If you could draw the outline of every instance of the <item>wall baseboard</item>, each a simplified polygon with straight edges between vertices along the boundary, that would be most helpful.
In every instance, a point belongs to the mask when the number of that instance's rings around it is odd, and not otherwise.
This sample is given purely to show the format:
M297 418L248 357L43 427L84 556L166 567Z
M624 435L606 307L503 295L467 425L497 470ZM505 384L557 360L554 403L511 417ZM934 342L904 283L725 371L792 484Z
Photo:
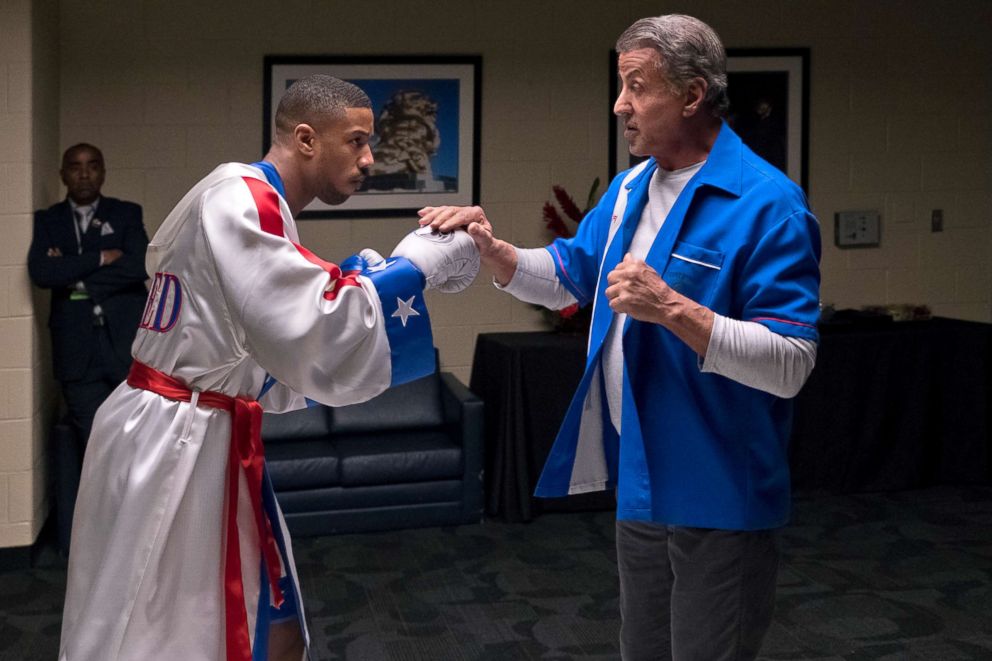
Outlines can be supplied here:
M22 571L31 568L34 544L31 546L25 546L0 548L0 573L16 571Z
M56 542L55 517L50 514L45 522L34 543L26 546L0 548L0 574L7 572L22 571L41 566L48 567L54 564L64 564L59 555Z

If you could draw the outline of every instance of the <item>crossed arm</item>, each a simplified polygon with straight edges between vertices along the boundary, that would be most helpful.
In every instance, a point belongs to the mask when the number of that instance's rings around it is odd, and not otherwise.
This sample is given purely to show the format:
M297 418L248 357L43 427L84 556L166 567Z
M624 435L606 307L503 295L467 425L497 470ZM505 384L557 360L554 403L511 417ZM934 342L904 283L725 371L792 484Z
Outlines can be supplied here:
M73 288L81 281L86 291L98 301L147 278L144 267L145 254L148 238L142 223L140 207L135 206L125 211L125 216L114 224L117 231L123 233L121 247L79 254L65 254L58 246L49 229L50 218L43 212L36 212L34 219L34 230L28 257L29 276L37 286L49 289Z

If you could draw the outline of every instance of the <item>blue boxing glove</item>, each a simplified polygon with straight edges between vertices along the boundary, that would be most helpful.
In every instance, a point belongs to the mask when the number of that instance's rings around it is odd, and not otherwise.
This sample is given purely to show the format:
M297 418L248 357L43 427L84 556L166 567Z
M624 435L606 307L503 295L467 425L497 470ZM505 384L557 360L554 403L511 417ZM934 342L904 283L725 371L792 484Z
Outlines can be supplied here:
M372 249L367 248L362 250L358 253L350 256L340 263L340 267L344 275L367 274L369 268L378 266L384 262L384 258L376 251Z

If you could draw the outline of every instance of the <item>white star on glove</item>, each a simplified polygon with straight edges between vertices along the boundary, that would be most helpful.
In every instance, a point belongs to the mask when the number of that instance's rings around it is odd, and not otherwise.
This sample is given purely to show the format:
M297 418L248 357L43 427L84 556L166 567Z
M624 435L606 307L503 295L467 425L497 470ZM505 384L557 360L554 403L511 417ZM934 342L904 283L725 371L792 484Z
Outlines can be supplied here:
M413 309L413 304L416 296L411 296L406 302L397 296L397 309L390 317L400 317L402 325L405 329L409 316L420 316L420 313Z

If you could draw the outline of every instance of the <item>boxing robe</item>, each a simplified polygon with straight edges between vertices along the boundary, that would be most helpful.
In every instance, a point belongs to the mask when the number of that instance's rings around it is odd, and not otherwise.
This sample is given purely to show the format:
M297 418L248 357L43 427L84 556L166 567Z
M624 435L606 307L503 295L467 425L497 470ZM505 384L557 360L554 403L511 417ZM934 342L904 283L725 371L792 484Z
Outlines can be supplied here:
M228 479L237 479L237 531L247 635L254 659L264 659L265 626L255 629L277 597L267 584L256 517L262 504L252 501L243 471L232 477L228 468L232 413L196 402L202 392L258 401L266 411L281 412L305 407L307 397L332 407L362 402L393 385L423 376L435 368L428 314L422 298L423 276L403 259L391 259L366 273L346 272L299 247L296 227L273 167L226 164L217 168L190 191L172 211L148 247L147 266L153 284L132 351L135 361L184 385L192 394L185 403L124 382L98 410L85 459L73 526L59 661L102 661L144 659L203 661L246 658L224 641L232 625L231 608L225 606L226 575L225 548ZM304 639L309 647L288 532L267 484L269 522L281 552L275 571L293 584L285 597L295 600Z

